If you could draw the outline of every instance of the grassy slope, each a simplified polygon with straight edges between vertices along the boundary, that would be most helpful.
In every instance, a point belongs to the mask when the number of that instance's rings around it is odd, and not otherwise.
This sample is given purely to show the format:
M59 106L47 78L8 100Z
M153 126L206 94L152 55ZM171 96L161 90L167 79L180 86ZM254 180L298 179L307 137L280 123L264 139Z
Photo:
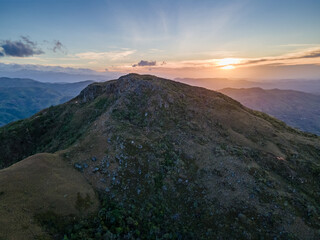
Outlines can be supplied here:
M172 239L181 236L186 239L202 238L207 239L217 238L242 239L265 237L271 238L276 236L281 239L312 238L316 239L319 226L319 205L316 200L320 197L319 180L319 170L320 147L318 137L297 131L287 126L282 122L262 113L250 110L222 94L200 88L196 88L151 76L130 75L116 81L90 85L75 99L66 104L48 109L31 118L0 129L2 141L7 141L5 147L0 147L3 166L7 166L11 163L36 152L64 150L59 152L69 164L89 165L82 169L83 174L96 190L101 191L102 209L94 219L85 219L79 222L76 228L71 224L65 231L71 239L108 237L125 238ZM12 160L7 160L12 152L18 152ZM17 138L22 138L18 150L16 146ZM58 232L62 229L53 229L52 232Z
M90 185L86 181L80 173L70 167L56 155L50 154L38 154L21 161L6 169L0 171L0 226L0 239L12 240L21 239L35 239L42 237L41 239L48 239L48 235L41 229L34 219L34 215L46 211L61 215L70 215L68 214L78 215L82 214L86 216L96 210L99 204L96 196ZM78 192L84 200L88 193L91 202L86 209L81 209L81 205L77 205L78 197Z

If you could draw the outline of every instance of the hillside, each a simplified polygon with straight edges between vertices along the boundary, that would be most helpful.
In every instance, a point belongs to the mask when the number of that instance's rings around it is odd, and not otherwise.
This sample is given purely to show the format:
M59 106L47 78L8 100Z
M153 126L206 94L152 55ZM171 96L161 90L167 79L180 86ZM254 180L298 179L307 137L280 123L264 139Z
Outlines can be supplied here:
M249 108L264 112L273 116L285 122L289 125L300 129L304 131L311 132L320 135L320 95L316 95L297 91L273 89L271 90L265 90L260 88L238 89L226 88L219 91L238 101Z
M11 78L6 78L2 77L0 80L0 126L4 125L10 122L29 117L39 111L52 105L57 105L67 101L79 94L81 90L91 83L93 81L88 81L73 83L43 83L29 79Z
M53 239L142 239L320 239L320 206L318 200L320 196L320 138L315 135L304 133L289 127L282 122L263 113L248 109L236 101L220 93L148 75L129 74L113 81L91 84L81 92L79 96L66 103L46 109L31 117L0 128L0 163L2 168L0 178L18 164L25 164L29 157L38 159L39 153L52 153L74 172L78 171L99 195L101 209L93 216L67 217L59 212L50 213L44 209L40 211L30 210L29 215L34 214L35 224L26 228L20 227L21 234L42 226ZM5 204L17 192L4 190L0 196L0 203ZM69 181L69 174L59 174L59 181ZM8 225L14 224L0 215L1 223ZM13 237L0 230L0 239ZM8 183L16 180L17 174L6 178ZM41 155L44 162L47 155ZM17 198L15 205L21 204ZM49 198L45 202L53 200Z
M37 223L35 214L43 214L44 211L51 218L54 213L63 216L84 214L84 217L97 211L99 203L98 199L92 188L81 174L69 167L67 163L63 161L57 156L53 154L37 154L26 159L6 169L0 170L0 239L12 240L23 239L36 239L37 235L41 239L50 239L50 237ZM81 204L87 196L91 204L89 208L83 209L86 204Z

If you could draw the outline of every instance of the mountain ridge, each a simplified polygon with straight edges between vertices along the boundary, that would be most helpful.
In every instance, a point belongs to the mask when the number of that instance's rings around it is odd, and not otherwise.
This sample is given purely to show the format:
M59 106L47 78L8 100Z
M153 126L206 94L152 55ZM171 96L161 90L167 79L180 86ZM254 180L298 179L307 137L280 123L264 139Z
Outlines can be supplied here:
M315 79L316 80L312 80L302 79L301 80L293 79L264 80L256 81L252 80L240 79L216 78L177 78L174 80L194 86L204 87L213 90L217 90L225 88L252 88L257 87L262 88L267 90L277 88L283 90L290 90L301 91L313 94L320 95L320 81Z
M320 150L319 137L293 129L276 119L243 106L238 102L220 93L148 75L129 74L118 79L102 83L92 83L75 98L64 104L46 109L30 118L0 128L0 141L4 143L0 148L0 162L4 168L35 153L48 152L58 154L75 171L80 171L101 198L101 208L96 218L80 219L76 225L69 225L65 228L50 228L49 234L61 234L74 239L83 237L87 238L146 239L213 239L249 239L262 238L296 239L303 238L316 239L319 235L319 205L316 200L320 196L319 181L319 164Z

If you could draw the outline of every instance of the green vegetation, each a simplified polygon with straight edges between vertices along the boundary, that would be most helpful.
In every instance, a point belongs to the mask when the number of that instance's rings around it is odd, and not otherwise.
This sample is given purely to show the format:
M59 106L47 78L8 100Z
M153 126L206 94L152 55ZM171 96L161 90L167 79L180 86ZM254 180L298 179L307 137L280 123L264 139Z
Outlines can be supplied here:
M71 103L56 106L46 109L35 115L31 119L22 120L12 123L4 127L0 128L0 140L5 146L0 149L0 168L6 167L28 156L41 152L55 152L67 148L82 136L87 130L90 125L97 117L101 115L111 102L113 100L103 97L99 97L95 101L88 103L80 103L75 101Z
M54 235L58 234L66 239L100 239L104 238L111 239L192 239L198 236L198 239L205 238L195 234L199 228L205 227L199 218L199 223L195 225L194 223L182 219L188 217L187 211L184 217L176 213L173 208L172 203L160 196L155 195L151 201L150 199L139 202L132 199L124 203L120 203L116 200L110 198L110 196L105 195L101 200L102 204L101 208L95 217L79 219L74 220L75 217L63 218L49 212L44 214L41 214L36 217L41 224L45 226L48 231ZM203 229L205 233L207 229Z
M73 203L79 215L64 216L44 210L36 215L36 219L53 238L62 239L278 239L318 239L320 223L319 187L320 157L319 137L298 131L289 127L282 122L265 114L251 110L223 94L154 77L131 74L114 81L90 85L75 99L66 104L47 109L29 119L12 124L0 129L0 141L7 141L0 149L3 163L17 152L16 161L34 152L64 150L61 154L69 167L79 169L75 173L82 174L100 196L100 208L95 214L85 217L81 214L90 204L92 198L79 194ZM19 151L15 151L19 140Z

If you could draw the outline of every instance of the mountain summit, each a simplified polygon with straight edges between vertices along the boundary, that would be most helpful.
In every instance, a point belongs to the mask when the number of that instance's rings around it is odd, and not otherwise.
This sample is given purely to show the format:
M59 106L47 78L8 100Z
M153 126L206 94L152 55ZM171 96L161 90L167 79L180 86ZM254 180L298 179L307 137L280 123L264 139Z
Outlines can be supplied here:
M31 164L47 163L50 171L42 172L43 180L33 184L43 185L46 177L52 177L60 170L58 179L66 185L72 184L78 188L82 182L83 189L64 188L56 192L67 204L77 206L71 211L62 212L53 207L44 206L41 210L32 205L28 213L29 218L36 219L19 230L32 240L29 229L41 236L74 239L268 239L319 239L320 207L318 200L320 196L320 138L315 135L304 133L289 127L282 122L263 113L246 108L236 101L220 93L148 75L129 74L112 81L91 84L76 97L67 103L46 109L28 119L10 124L0 129L0 166L6 169L0 170L0 179L6 176L7 183L16 179L15 171ZM14 194L14 189L0 185L0 207L21 204L8 202ZM42 170L33 165L32 171L22 173L32 178ZM7 232L0 230L0 237L12 238L16 232ZM59 184L52 179L50 189L58 188ZM85 216L79 205L91 209ZM28 214L19 209L10 215ZM1 218L1 224L13 224L8 220ZM33 198L29 197L26 201L36 200L36 193ZM99 211L96 202L99 194ZM95 196L91 191L89 185L95 190ZM63 197L70 193L73 198ZM43 201L51 202L50 196ZM84 192L90 197L81 197ZM70 213L77 217L69 218Z

